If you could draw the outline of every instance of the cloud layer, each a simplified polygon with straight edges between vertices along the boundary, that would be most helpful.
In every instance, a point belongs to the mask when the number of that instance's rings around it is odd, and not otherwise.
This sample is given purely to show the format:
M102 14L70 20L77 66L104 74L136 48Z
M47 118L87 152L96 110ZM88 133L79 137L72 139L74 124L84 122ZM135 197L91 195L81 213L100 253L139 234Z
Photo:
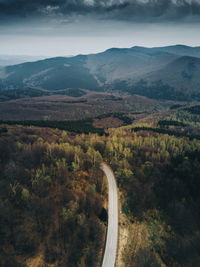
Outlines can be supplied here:
M61 17L59 18L70 16L74 14L83 15L94 16L107 19L123 20L146 21L176 20L180 20L184 19L193 21L196 20L200 20L200 0L36 0L32 1L22 0L0 0L0 16L1 20L7 20L11 18L25 18L28 20L34 17L46 17L44 18Z

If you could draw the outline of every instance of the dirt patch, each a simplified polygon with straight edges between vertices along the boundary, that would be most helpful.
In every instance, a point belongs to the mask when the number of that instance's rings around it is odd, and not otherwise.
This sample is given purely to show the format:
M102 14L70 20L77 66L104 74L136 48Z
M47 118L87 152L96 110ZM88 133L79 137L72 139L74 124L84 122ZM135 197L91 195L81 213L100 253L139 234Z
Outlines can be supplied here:
M114 127L113 128L122 126L123 125L123 121L117 118L112 117L108 117L106 118L98 119L94 119L93 124L94 127L97 128L110 128Z
M29 258L26 262L27 266L30 267L44 267L44 264L43 253L40 252L39 254L32 258Z
M120 215L119 230L118 253L117 258L117 260L116 267L125 267L125 264L123 260L123 255L124 249L127 245L129 238L129 223L125 216L124 217L121 213Z
M46 264L44 260L44 249L42 244L38 250L37 254L32 257L25 260L25 265L26 263L27 267L53 267L56 265L50 264Z

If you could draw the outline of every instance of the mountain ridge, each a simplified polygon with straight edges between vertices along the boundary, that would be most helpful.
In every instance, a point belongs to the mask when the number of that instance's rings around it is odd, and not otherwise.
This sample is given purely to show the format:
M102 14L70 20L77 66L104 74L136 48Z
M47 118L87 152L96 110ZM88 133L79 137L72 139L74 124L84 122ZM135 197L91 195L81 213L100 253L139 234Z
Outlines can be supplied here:
M32 87L50 90L58 90L70 88L79 88L97 91L101 91L114 90L144 95L153 98L158 98L154 94L154 90L146 95L145 90L140 90L141 84L141 80L145 82L148 88L155 87L158 81L165 85L162 89L159 85L156 90L161 90L158 95L164 95L166 86L171 88L172 91L183 94L186 99L188 95L195 95L195 97L200 98L200 77L198 77L198 71L200 71L200 47L193 47L182 45L173 45L175 46L155 47L150 48L139 46L134 46L130 48L110 48L101 53L84 55L79 55L71 57L55 57L42 60L3 67L0 70L0 91L23 88L26 87Z

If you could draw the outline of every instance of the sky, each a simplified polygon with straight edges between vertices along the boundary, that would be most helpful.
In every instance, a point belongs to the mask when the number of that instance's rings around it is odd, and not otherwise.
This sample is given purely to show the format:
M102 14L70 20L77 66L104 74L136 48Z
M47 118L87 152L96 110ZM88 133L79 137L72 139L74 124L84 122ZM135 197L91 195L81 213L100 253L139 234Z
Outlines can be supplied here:
M0 0L0 55L19 55L42 56L50 57L53 56L69 56L79 54L86 54L100 52L112 47L121 47L144 46L148 47L181 44L193 46L200 46L200 0L36 0L32 1L22 0Z

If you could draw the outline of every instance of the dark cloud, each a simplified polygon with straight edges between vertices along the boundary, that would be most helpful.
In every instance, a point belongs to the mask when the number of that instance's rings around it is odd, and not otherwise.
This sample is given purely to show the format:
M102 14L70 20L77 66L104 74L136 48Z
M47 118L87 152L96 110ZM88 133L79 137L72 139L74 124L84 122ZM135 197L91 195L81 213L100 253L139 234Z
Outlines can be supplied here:
M194 20L200 20L200 0L36 0L32 1L26 0L0 0L0 18L3 20L7 20L11 18L23 18L30 19L34 17L48 17L46 18L56 17L63 18L75 14L94 16L107 19L125 20L144 21L155 21L153 22L164 20L178 20L185 19L193 21Z

